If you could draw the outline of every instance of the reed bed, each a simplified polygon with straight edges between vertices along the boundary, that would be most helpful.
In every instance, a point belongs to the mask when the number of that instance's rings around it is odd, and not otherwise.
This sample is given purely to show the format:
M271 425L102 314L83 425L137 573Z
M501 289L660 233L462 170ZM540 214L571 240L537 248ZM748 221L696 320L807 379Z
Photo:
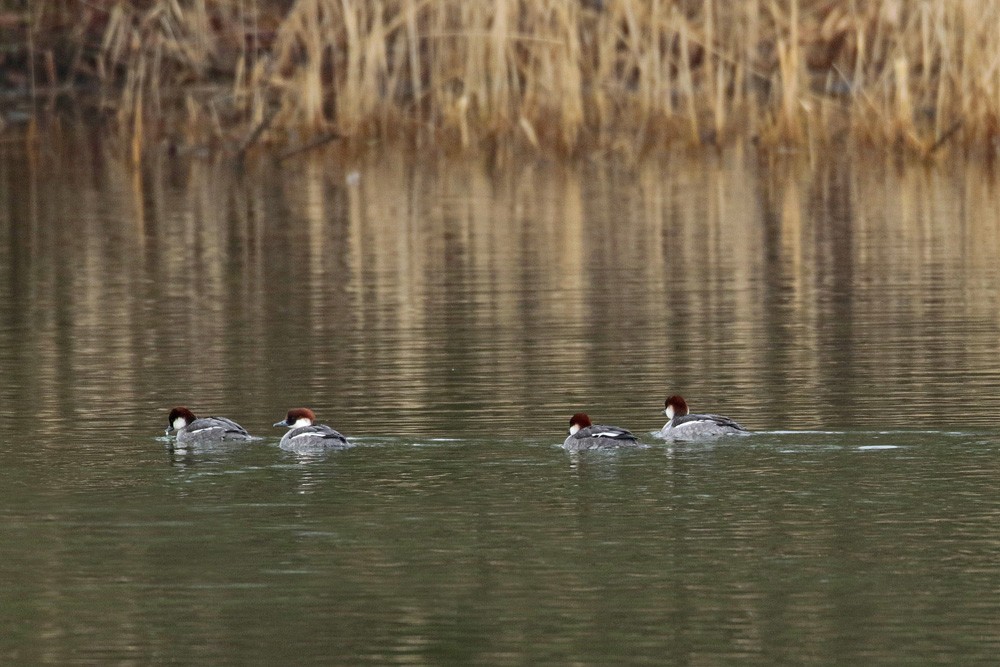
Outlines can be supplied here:
M7 74L0 87L25 91L36 113L57 96L91 91L106 121L128 140L137 156L151 143L167 139L175 146L221 146L243 155L259 150L295 151L336 139L355 146L398 140L420 147L462 151L513 148L572 154L623 151L634 155L666 145L721 146L751 140L764 149L809 149L852 142L880 146L924 157L955 150L993 154L1000 129L1000 0L453 0L39 0L29 3L0 1L0 32L8 46L0 57Z

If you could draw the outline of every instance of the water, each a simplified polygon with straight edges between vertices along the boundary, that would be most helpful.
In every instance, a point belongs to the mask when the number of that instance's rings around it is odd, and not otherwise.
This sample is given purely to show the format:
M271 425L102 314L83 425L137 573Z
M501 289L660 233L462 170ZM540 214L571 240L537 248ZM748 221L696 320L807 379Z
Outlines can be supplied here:
M407 160L390 153L357 160L323 156L240 172L225 162L164 156L135 171L96 141L69 135L63 144L27 154L16 141L0 145L0 623L0 660L16 663L610 664L990 662L1000 649L999 431L1000 385L1000 202L990 171L958 165L902 168L865 158L764 160L734 153L719 159L670 158L637 166L532 164L495 170L473 161ZM683 393L695 409L721 412L758 431L752 438L671 446L652 437L667 393ZM248 445L178 453L161 438L168 409L177 404L234 418L262 439ZM310 457L280 451L272 423L302 404L360 444L354 450ZM653 447L637 452L566 454L560 448L569 416L578 410L641 434Z

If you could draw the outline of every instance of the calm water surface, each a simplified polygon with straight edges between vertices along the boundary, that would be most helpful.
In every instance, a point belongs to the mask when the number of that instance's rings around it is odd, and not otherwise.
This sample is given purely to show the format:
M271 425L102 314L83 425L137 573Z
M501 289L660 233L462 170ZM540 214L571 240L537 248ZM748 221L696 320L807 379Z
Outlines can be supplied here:
M902 169L866 158L769 161L734 153L719 159L668 158L639 166L531 164L498 170L473 162L406 160L390 153L353 161L326 156L241 171L224 162L161 157L136 170L93 142L70 137L59 147L26 152L16 140L0 147L0 660L11 663L588 664L631 663L970 663L995 661L1000 641L1000 192L990 171L954 165ZM653 437L667 393L684 393L695 408L728 414L758 432L750 438L699 445L669 445ZM231 416L261 438L249 445L173 452L162 434L170 406ZM272 423L304 404L361 445L350 451L308 458L280 451ZM642 434L651 447L642 451L571 456L559 449L570 414L579 410Z

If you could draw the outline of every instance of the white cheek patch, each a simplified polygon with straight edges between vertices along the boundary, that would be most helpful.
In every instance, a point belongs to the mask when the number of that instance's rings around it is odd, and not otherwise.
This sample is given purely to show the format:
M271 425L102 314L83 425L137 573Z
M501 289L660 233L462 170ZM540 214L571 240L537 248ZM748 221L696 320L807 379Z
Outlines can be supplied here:
M185 427L187 423L186 419L182 417L178 417L173 420L172 426L174 430L179 430Z
M570 426L569 433L570 435L574 435L580 430L580 426L577 424L573 424Z
M674 418L675 412L673 405L668 405L665 411L665 413L669 421L670 420Z
M307 418L303 417L297 420L294 424L292 428L297 428L311 425L311 420Z

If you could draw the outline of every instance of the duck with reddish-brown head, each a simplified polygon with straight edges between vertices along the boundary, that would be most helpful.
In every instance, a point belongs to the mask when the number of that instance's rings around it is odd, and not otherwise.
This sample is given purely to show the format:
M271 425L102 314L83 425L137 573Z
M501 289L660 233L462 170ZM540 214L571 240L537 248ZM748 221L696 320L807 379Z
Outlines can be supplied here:
M628 430L613 426L594 425L586 413L576 413L570 419L569 434L563 445L564 449L571 451L633 447L644 447L639 442L637 437Z
M684 398L679 395L672 395L666 399L664 413L669 420L660 431L660 435L666 438L681 440L690 440L711 439L731 435L746 435L750 432L737 422L727 417L710 414L692 414Z
M208 417L198 418L187 408L183 406L176 406L169 412L166 435L176 434L176 445L183 447L206 445L225 442L248 441L252 439L248 432L241 426L232 420L224 417Z
M316 416L310 408L293 408L288 410L285 420L277 422L272 426L278 427L283 425L289 429L282 438L279 445L283 450L298 451L324 449L345 449L353 446L346 437L329 426L322 424L316 424Z

